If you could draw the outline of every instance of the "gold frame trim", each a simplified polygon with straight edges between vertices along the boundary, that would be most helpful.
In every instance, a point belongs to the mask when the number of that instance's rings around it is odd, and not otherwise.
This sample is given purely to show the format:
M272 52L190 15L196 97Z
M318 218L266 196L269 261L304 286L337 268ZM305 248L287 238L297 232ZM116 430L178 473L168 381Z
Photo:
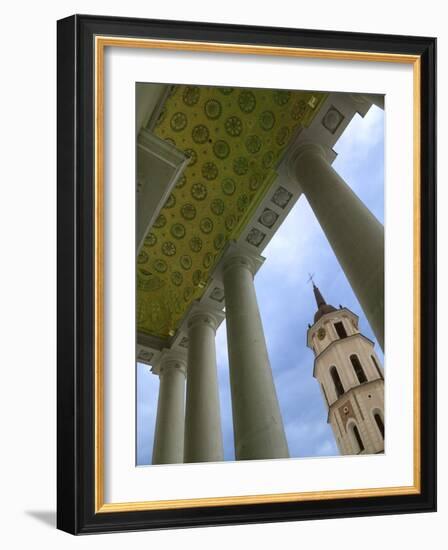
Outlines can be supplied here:
M188 41L125 38L105 36L96 36L94 45L95 65L95 258L95 322L94 366L95 370L95 423L94 427L95 441L95 492L94 503L95 513L120 512L266 503L322 500L419 494L421 490L420 383L421 354L420 345L420 270L421 266L420 225L421 220L420 203L421 190L420 159L421 145L420 140L421 106L420 86L421 82L421 56L395 54L280 47ZM414 412L414 475L413 485L408 486L270 494L116 503L104 503L104 328L103 324L104 306L104 96L104 52L106 47L137 48L188 51L297 57L306 58L413 64L413 188L414 208L413 215L414 263L413 267L414 327L414 390L413 394Z

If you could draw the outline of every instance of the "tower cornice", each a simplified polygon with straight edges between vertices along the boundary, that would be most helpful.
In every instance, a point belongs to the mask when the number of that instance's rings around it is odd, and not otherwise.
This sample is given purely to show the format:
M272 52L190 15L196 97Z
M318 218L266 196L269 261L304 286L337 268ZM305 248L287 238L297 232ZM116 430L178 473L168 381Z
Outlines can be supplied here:
M317 325L322 324L323 320L327 320L332 316L333 316L342 312L347 312L354 316L355 318L359 320L359 316L357 315L349 309L345 307L342 308L334 310L336 311L329 312L323 315L319 320L315 322L308 328L307 333L307 334L313 330Z
M351 387L341 396L335 401L330 405L329 403L328 407L327 420L327 424L329 423L330 415L333 409L343 401L343 399L351 396L361 385L357 385ZM366 387L370 386L379 381L384 383L384 379L379 377L374 379L373 379L363 383L361 386Z

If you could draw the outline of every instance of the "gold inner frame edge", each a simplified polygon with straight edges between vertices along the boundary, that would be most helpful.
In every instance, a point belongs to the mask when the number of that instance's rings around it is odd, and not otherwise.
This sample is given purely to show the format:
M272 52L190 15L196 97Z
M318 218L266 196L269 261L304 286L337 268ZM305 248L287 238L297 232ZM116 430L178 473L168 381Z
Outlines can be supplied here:
M95 72L94 76L95 132L95 179L94 183L95 205L95 234L94 316L95 335L94 340L94 393L95 397L94 444L95 453L94 480L95 491L94 500L95 513L104 513L233 505L308 501L419 494L421 490L421 472L420 375L421 362L420 339L420 322L421 216L420 208L421 188L420 156L421 152L421 57L416 55L299 48L205 42L127 38L107 36L96 36L94 42ZM413 453L414 460L413 485L409 486L352 489L218 497L206 497L186 499L111 503L104 503L104 322L104 100L104 51L106 47L143 48L214 53L230 53L295 57L338 60L380 62L413 64L413 248L414 252L413 269L414 326L413 375L413 434L414 438Z

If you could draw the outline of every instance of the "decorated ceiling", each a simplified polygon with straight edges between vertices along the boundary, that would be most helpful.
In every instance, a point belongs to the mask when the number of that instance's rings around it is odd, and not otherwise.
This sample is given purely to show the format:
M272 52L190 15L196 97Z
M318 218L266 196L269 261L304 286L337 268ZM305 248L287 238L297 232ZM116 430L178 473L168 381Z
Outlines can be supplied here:
M171 89L154 129L154 135L170 142L186 153L190 160L179 180L147 235L137 259L137 328L140 332L164 338L172 336L193 300L200 298L206 287L208 279L228 241L237 238L276 177L275 168L291 138L300 127L307 127L321 106L326 94L316 92L175 85Z

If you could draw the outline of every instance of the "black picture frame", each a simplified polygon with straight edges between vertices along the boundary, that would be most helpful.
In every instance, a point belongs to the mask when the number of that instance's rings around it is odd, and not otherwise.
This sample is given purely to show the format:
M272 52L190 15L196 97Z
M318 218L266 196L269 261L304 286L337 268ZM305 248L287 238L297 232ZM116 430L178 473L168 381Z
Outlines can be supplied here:
M58 104L57 108L58 248L58 291L57 295L58 337L57 409L58 423L57 491L58 495L57 524L59 529L75 534L150 529L348 517L436 511L436 144L436 38L261 27L78 15L57 21L57 82ZM95 384L94 368L95 354L95 201L94 188L95 166L95 101L94 40L97 35L236 44L244 44L354 52L372 52L418 56L420 60L421 131L420 136L421 191L420 195L421 233L420 345L421 355L420 384L420 448L420 491L416 494L330 499L303 501L148 510L97 512L95 505Z

